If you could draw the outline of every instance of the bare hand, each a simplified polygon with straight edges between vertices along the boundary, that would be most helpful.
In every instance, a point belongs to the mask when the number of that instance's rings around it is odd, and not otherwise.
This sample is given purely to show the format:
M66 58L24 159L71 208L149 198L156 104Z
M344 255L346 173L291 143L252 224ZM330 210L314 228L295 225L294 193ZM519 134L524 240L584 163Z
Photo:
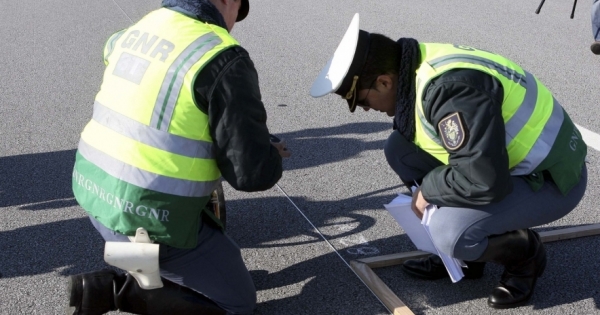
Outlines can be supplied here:
M422 219L425 209L429 204L424 198L421 192L421 188L419 186L413 193L412 197L411 208L415 214L419 219Z
M279 153L282 158L287 158L291 156L291 153L287 148L285 141L283 139L278 142L272 142L271 140L271 145L273 145L277 149Z

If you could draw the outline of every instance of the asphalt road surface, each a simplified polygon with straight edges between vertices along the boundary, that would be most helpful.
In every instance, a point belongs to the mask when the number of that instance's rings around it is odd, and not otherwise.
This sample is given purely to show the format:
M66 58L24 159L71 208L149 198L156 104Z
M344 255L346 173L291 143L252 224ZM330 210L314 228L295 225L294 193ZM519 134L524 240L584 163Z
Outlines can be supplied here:
M270 131L286 141L294 156L284 162L285 172L278 187L259 193L240 193L225 185L229 234L238 242L258 290L257 314L388 314L386 309L297 210L301 210L346 260L415 250L412 243L382 205L406 190L387 165L382 149L392 127L390 118L376 112L349 113L344 101L335 95L313 100L308 93L314 78L336 48L355 12L361 13L361 28L395 38L412 36L422 42L450 42L492 51L516 61L547 85L578 125L585 128L590 147L588 159L589 180L587 195L575 211L550 225L535 228L540 231L599 222L598 200L600 195L598 140L600 129L600 57L591 54L590 1L580 1L574 19L569 19L572 1L547 1L539 15L534 13L539 1L411 0L396 1L338 0L271 1L252 0L249 18L236 25L232 33L250 53L258 70ZM43 1L0 1L0 246L0 314L62 314L66 300L66 276L106 267L102 258L103 242L71 195L71 172L79 134L91 115L93 101L101 83L103 44L110 34L124 28L159 6L161 1L104 0L94 1L55 0ZM501 273L500 267L490 266L481 280L466 280L453 284L447 279L430 282L409 278L396 266L375 270L378 276L417 314L600 314L600 237L588 237L547 244L549 264L529 305L500 312L488 308L485 299Z

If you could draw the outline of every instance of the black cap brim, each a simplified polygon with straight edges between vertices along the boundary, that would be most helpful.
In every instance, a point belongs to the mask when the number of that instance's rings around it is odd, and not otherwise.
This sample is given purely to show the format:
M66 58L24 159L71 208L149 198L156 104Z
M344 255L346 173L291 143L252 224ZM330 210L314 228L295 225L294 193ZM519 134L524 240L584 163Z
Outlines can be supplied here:
M247 16L249 12L249 0L241 0L242 2L239 10L238 11L236 22L239 22L245 19Z

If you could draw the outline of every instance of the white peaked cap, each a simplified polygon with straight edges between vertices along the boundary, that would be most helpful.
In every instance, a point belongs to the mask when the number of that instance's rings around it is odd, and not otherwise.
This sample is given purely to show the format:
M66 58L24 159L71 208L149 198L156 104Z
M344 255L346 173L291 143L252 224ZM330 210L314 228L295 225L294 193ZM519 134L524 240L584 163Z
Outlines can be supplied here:
M334 92L347 100L351 112L353 112L356 106L356 102L357 82L368 54L370 41L370 33L359 29L359 14L356 13L333 55L321 71L313 83L310 92L311 97L321 97Z
M321 71L311 87L310 95L314 97L321 97L336 91L341 85L343 80L347 74L354 57L358 40L359 32L359 14L356 12L345 34L333 55Z

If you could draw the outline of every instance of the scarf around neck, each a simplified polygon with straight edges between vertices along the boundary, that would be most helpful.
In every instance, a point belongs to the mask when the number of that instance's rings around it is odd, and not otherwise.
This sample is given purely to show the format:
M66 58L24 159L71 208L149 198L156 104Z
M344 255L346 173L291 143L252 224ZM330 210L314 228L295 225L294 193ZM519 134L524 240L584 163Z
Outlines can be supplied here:
M162 0L162 6L164 7L173 9L177 11L182 10L189 14L191 14L197 19L207 23L216 25L221 27L227 29L226 24L222 15L214 5L210 1L206 0Z
M421 56L418 41L412 38L401 38L396 42L400 47L400 63L398 77L398 83L396 99L396 107L394 119L394 129L396 129L408 140L413 142L415 133L415 115L414 115L416 96L416 88L415 84L416 78L416 71L419 67Z

